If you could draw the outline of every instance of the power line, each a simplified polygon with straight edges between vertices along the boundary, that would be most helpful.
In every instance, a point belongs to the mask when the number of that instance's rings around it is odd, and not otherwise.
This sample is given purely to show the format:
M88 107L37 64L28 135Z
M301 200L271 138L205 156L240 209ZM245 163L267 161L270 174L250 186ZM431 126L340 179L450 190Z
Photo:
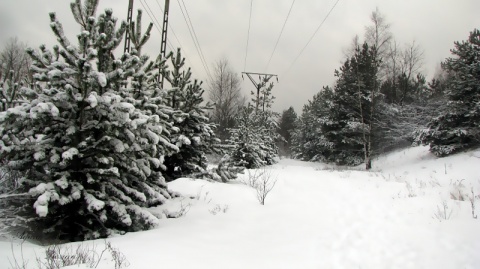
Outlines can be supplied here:
M252 8L253 4L253 0L251 0L250 7L250 11L249 20L247 36L246 51L245 55L244 68L244 73L246 69L247 56L248 54L249 35L251 24Z
M195 38L199 48L201 56L203 59L203 60L205 63L208 73L208 74L211 80L211 74L206 60L199 42L198 36L196 34L196 30L195 32L194 26L189 15L188 10L184 2L184 0L181 0L185 10L185 12L187 15L188 21L189 21Z
M313 39L321 27L329 16L340 0L337 0L325 17L315 31L306 44L294 60L283 76L285 77L285 76L291 69L295 63L304 51L309 44Z
M178 43L180 48L182 48L181 42L179 40L175 32L171 23L171 21L168 26L172 32L177 42ZM159 0L156 0L156 2L160 9L163 14L163 10L159 2L157 1ZM186 55L187 57L189 56L187 55Z
M294 4L296 0L293 0L293 1L290 8L288 13L281 30L276 42L276 43L273 50L271 54L268 62L266 66L265 71L267 71L270 63L275 52L278 44L282 35L286 24L288 20Z
M173 27L170 22L168 25L169 28L172 32L177 42L180 49L182 49L186 59L191 62L191 60L186 50L182 47L181 43L178 38L173 29ZM159 7L161 12L164 13L164 12L161 6L158 1L159 0L156 0L156 2ZM167 37L167 42L169 42L171 50L171 51L175 51L171 48L174 47ZM151 13L153 14L146 0L144 0ZM196 71L195 70L192 64L191 69L192 67L192 71ZM157 20L155 15L154 14L155 19L157 22L158 24L158 20Z
M148 4L146 0L144 0L148 8L148 11L147 9L141 0L140 1L140 2L144 8L147 13L147 14L153 22L156 28L159 32L161 35L162 33L162 32L157 25L157 24L160 25L160 24L153 12ZM169 48L172 52L175 51L174 47L170 40L167 39L167 44ZM190 58L187 53L185 49L184 51L187 61L191 61ZM193 72L195 73L196 72L194 66L193 68L193 64L191 67ZM179 47L182 49L183 49L180 43L177 37L177 42L179 43ZM173 29L169 24L170 29L171 29L174 34ZM149 10L152 14L151 16L149 12ZM163 14L163 9L161 9L161 10ZM158 0L157 0L157 4L158 2ZM152 17L153 14L153 19Z
M155 27L160 34L162 34L162 32L157 24L159 24L158 21L155 16L153 11L151 16L150 14L143 2L140 0L140 2L144 8L145 11L152 21ZM174 51L173 47L169 41L167 39L167 44L172 52L173 51ZM152 16L153 14L153 18ZM150 11L151 13L151 10ZM155 23L156 22L158 23Z
M205 71L207 76L212 80L212 79L207 69L206 64L203 59L201 55L200 50L197 44L194 36L191 29L184 11L181 5L179 0L177 0L178 3L183 16L188 28L189 32L194 44L200 59Z

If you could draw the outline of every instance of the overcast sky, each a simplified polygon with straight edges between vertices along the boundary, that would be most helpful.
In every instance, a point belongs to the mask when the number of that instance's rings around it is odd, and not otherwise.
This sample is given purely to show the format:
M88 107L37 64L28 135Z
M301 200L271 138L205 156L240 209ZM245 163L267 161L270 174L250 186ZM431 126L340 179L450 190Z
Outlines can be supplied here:
M332 85L334 81L334 70L339 68L344 57L342 50L349 46L355 34L363 38L365 26L370 25L369 16L377 7L391 25L391 31L399 44L411 43L414 39L425 51L424 72L428 79L432 76L436 67L444 58L449 56L454 41L467 39L469 32L480 27L480 0L340 0L337 5L304 52L292 66L295 59L337 0L297 0L294 5L275 53L267 70L266 66L293 0L254 0L253 5L246 68L244 68L250 7L250 0L184 0L205 58L212 72L214 62L224 57L228 59L234 71L265 72L278 74L279 80L272 91L277 98L274 108L277 112L293 106L299 115L304 104L325 85ZM55 11L68 36L73 41L79 29L70 12L68 0L0 0L0 47L9 38L14 36L34 47L44 43L51 48L55 43L55 38L49 27L49 12ZM194 77L206 81L207 75L198 55L179 7L178 0L171 0L169 23L178 38L187 59L187 64L193 68ZM99 12L109 7L113 9L115 17L124 20L127 14L128 0L100 0ZM160 24L163 18L160 8L164 6L164 0L134 0L134 18L138 9L151 8ZM152 56L159 54L161 36L158 29L154 27L151 38L145 47L144 52ZM246 95L255 88L245 76L242 86ZM174 47L180 47L170 28L167 37ZM144 29L152 19L144 12Z

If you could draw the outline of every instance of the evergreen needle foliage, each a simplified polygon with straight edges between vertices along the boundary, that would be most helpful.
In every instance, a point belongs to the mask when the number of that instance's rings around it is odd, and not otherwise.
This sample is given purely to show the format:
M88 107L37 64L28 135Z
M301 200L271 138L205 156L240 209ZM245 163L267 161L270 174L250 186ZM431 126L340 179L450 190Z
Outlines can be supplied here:
M165 98L165 105L170 106L180 114L175 118L174 125L176 132L172 134L171 141L179 148L178 152L165 158L166 171L169 181L184 176L205 174L208 162L206 154L215 153L219 153L218 145L220 141L214 134L215 125L209 121L207 113L212 107L210 103L203 105L203 95L202 82L195 80L191 80L192 73L189 68L185 70L184 66L185 62L185 58L183 58L179 49L176 54L169 55L170 62L172 66L172 70L165 73L166 80L171 84L172 88L167 94L167 98Z
M463 150L472 148L480 145L480 30L476 29L471 32L468 40L460 42L455 42L455 48L451 50L452 54L456 57L447 58L442 64L442 68L450 74L446 93L448 100L444 111L437 117L430 122L427 129L420 131L417 139L424 144L429 145L431 152L438 156L445 156Z
M262 83L264 86L261 90L258 98L253 98L252 103L243 108L236 119L237 127L230 129L230 139L227 141L230 146L230 153L231 159L234 165L244 167L248 169L256 168L277 163L278 153L277 141L279 140L278 129L278 125L276 121L278 114L270 110L274 99L275 99L271 92L273 84L266 86L269 79L265 79Z
M144 208L161 204L171 196L161 172L164 157L177 151L177 147L169 142L168 137L172 127L168 120L171 110L161 106L161 91L156 87L154 70L162 69L164 60L160 59L147 65L148 57L139 55L136 50L117 59L113 56L128 26L123 22L117 28L117 21L108 9L98 16L94 15L99 1L87 0L84 5L78 0L71 4L72 14L81 28L76 45L66 38L62 25L54 13L50 13L51 27L59 44L50 51L42 45L39 51L28 50L33 60L33 72L39 88L36 99L0 113L0 159L8 161L7 165L12 170L22 172L24 176L19 192L27 193L33 198L20 206L31 225L56 238L74 240L103 237L115 232L136 231L156 226L159 220Z

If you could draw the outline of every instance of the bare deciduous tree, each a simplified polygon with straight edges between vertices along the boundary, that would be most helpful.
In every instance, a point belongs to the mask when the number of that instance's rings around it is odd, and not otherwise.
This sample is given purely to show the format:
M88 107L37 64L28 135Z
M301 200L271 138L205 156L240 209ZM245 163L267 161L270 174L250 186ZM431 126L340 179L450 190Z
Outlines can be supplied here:
M27 46L15 37L8 40L0 53L0 111L3 111L13 106L18 99L20 99L20 95L19 91L22 86L26 86L32 83L33 79L29 70L32 61L26 51Z
M245 97L241 95L241 90L240 86L241 82L238 75L232 70L227 59L223 58L216 62L214 66L214 72L213 79L209 84L210 91L209 94L210 99L214 104L214 109L211 115L213 120L218 126L217 133L220 139L225 140L228 136L228 129L234 126L234 117L242 106L245 104Z
M402 50L400 65L400 69L402 73L406 74L407 78L410 79L420 72L423 66L424 52L422 48L417 44L415 40L413 40L412 43L406 45L403 51Z
M362 45L361 44L360 39L358 35L356 35L352 38L351 42L348 47L342 49L342 51L344 55L344 59L342 59L342 64L345 60L349 59L355 55L355 49Z
M395 78L398 76L400 67L400 61L401 51L397 42L393 37L390 43L389 41L388 53L387 56L388 56L387 65L387 77L390 78Z
M386 75L386 69L388 57L389 49L389 44L393 38L393 36L390 30L390 24L386 22L385 16L381 13L377 7L375 11L371 13L370 19L373 25L367 26L365 29L365 39L370 47L375 47L375 57L378 64L378 78L381 79Z
M411 43L406 45L400 55L400 59L399 63L400 73L404 78L407 83L400 83L399 88L400 100L400 104L403 104L407 97L412 94L413 89L409 86L412 81L416 79L420 72L423 66L424 53L423 49L414 41Z

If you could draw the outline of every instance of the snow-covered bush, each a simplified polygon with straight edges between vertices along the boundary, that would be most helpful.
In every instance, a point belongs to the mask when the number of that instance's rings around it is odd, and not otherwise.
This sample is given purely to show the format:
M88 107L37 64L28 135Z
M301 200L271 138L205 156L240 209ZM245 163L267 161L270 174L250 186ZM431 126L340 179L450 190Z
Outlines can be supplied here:
M51 51L41 46L40 51L28 50L33 62L34 77L41 89L36 99L0 113L0 159L8 161L8 168L25 173L25 179L18 192L28 193L35 200L22 204L21 208L36 231L43 228L43 232L58 238L74 240L107 236L115 232L135 231L155 226L159 220L143 208L160 204L171 197L161 172L164 156L174 152L179 149L170 143L165 135L171 128L162 112L166 109L145 101L152 96L139 95L131 86L145 70L146 57L140 57L134 52L115 59L114 50L121 42L126 29L124 21L117 30L117 22L110 9L96 17L95 12L99 1L87 0L83 6L80 0L71 4L72 12L81 29L76 46L65 37L62 25L57 19L55 13L50 13L51 27L59 43ZM143 84L145 92L157 92L153 84Z

